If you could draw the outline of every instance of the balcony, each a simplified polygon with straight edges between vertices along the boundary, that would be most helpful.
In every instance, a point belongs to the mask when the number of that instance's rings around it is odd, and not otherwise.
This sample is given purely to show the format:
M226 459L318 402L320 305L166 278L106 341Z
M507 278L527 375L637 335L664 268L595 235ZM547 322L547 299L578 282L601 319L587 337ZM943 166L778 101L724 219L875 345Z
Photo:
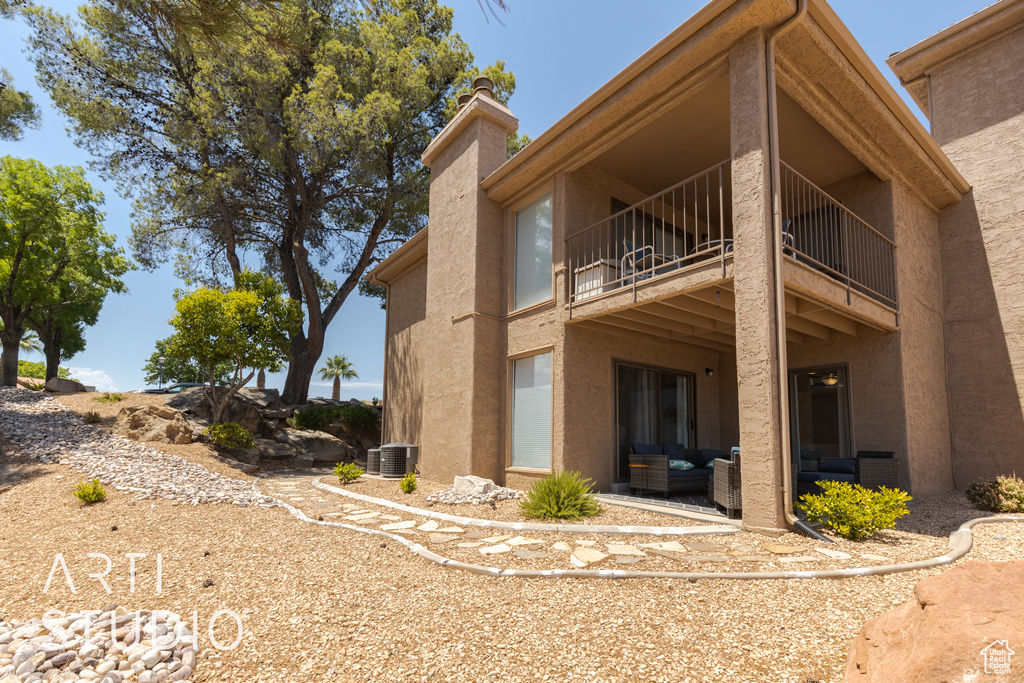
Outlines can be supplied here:
M635 301L638 290L680 273L718 263L721 280L727 277L726 265L734 250L731 209L732 199L730 160L726 160L634 205L626 207L566 239L570 310L586 301L629 288ZM781 194L783 255L806 270L828 277L831 288L842 287L846 305L852 304L856 292L893 311L898 308L894 243L788 165L782 163Z
M696 267L716 259L723 265L733 249L731 222L731 190L730 161L726 160L634 205L623 209L566 239L567 266L570 274L569 305L626 287L635 288L659 277Z

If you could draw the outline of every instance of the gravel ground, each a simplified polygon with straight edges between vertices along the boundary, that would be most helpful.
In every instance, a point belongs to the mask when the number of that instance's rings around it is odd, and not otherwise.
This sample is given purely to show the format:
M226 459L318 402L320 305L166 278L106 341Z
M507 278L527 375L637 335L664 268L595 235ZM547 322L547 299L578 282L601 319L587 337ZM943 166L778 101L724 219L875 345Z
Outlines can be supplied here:
M117 603L128 609L168 609L190 617L196 611L204 649L192 681L588 681L752 682L839 682L847 648L864 621L907 601L916 582L941 570L831 581L522 580L489 578L440 568L376 537L297 522L284 509L220 505L178 506L159 499L129 506L130 495L114 491L105 503L84 508L70 493L79 473L64 466L28 461L6 451L0 458L0 472L17 471L13 487L0 494L0 618L21 620L41 616L48 608L69 612ZM1000 524L977 527L975 548L967 559L1019 560L1024 552L1024 525ZM904 528L937 535L967 513L958 496L918 504ZM232 610L243 620L243 638L234 650L211 649L206 627L216 610ZM65 558L77 592L71 592L59 569L48 592L43 590L57 552ZM87 574L103 571L103 561L86 555L103 552L113 560L108 592ZM213 632L226 645L235 638L234 622L222 616ZM126 553L141 553L132 593ZM162 554L162 591L156 592L156 554Z

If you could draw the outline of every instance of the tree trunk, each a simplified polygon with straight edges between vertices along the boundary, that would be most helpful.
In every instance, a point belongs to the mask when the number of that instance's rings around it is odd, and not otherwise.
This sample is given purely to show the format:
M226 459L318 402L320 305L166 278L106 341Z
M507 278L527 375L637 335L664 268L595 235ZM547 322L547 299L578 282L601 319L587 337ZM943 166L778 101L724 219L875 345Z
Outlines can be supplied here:
M315 354L310 347L310 340L300 334L292 337L290 349L290 360L281 399L285 405L300 405L307 402L310 383L315 370L315 364L319 359L322 348L322 337Z
M257 389L262 390L266 390L266 375L265 370L261 368L258 372L257 377Z
M0 335L0 340L2 340L2 373L0 373L0 386L16 386L18 374L18 357L20 346L21 333L17 333L13 330L5 329Z
M53 332L44 334L37 331L44 345L44 353L46 365L45 376L47 380L59 376L59 365L61 358L61 354L62 328L58 327Z
M336 376L334 379L333 386L332 398L335 402L340 400L340 376Z

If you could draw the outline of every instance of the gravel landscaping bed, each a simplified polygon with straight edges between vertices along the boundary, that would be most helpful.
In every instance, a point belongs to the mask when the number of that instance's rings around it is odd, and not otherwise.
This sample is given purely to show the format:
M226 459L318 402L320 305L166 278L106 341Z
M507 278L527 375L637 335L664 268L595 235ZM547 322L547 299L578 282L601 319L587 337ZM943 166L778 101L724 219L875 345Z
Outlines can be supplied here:
M213 472L202 466L173 455L84 424L77 415L45 394L20 388L0 388L0 422L5 442L30 459L43 463L62 463L82 471L86 478L99 478L104 484L118 490L133 492L139 500L151 500L158 497L173 501L173 504L231 503L245 507L252 504L270 506L275 504L273 500L257 494L245 483Z
M199 653L191 681L210 681L628 681L776 683L840 682L847 648L863 622L907 601L916 582L942 569L830 581L631 580L627 581L497 579L444 569L378 537L298 522L283 509L226 505L176 505L161 498L133 504L134 494L113 490L105 503L85 507L71 495L71 484L81 475L62 465L27 459L8 446L0 457L0 472L19 469L13 487L0 490L0 621L25 621L52 609L67 613L119 604L129 609L166 609L198 623ZM959 493L915 503L892 537L913 532L945 543L948 530L980 512L970 510ZM1024 524L993 524L975 528L975 549L963 560L1019 560L1024 550ZM207 627L219 609L236 613L244 626L237 648L221 651L212 646ZM235 621L223 614L212 627L218 642L229 645L236 637ZM73 593L59 568L48 591L43 588L60 552L76 587ZM104 571L104 561L87 555L102 552L112 560L107 590L88 575ZM215 469L220 461L195 450L192 457ZM225 474L248 486L249 477L228 468ZM133 591L128 554L138 554ZM156 555L162 560L158 593ZM786 536L776 542L810 542ZM8 418L1 418L0 433L8 430ZM894 554L889 542L882 554Z

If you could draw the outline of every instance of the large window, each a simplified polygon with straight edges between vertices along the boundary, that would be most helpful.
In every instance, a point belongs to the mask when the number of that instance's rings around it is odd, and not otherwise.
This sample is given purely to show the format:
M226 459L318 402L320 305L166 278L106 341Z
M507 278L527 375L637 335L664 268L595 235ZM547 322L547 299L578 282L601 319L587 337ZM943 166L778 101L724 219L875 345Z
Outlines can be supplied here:
M695 419L693 389L694 380L692 375L620 364L617 369L618 463L616 467L620 480L629 480L628 456L631 445L635 443L656 444L680 444L687 448L695 448Z
M551 464L552 410L552 356L550 352L515 360L513 366L512 432L511 439L511 466L516 467L539 468L549 469Z
M515 213L514 311L552 298L552 265L553 261L552 242L552 193L549 192Z

